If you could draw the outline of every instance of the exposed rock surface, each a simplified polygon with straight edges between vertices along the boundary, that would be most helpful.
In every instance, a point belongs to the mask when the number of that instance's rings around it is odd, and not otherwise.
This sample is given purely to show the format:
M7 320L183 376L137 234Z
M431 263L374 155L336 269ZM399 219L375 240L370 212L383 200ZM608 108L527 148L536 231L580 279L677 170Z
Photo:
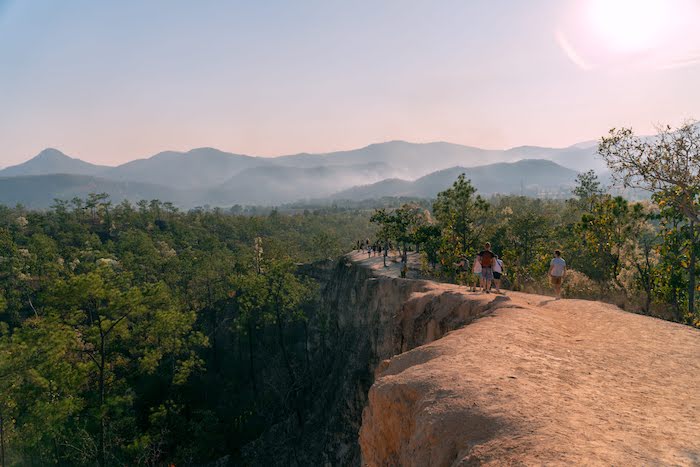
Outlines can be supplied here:
M355 290L355 301L346 305L367 314L362 323L373 335L368 353L370 367L374 360L405 352L379 364L362 419L360 442L363 463L370 466L533 465L700 465L700 332L692 328L625 312L607 304L577 300L554 301L550 298L509 292L507 297L469 293L466 288L430 282L395 279L396 267L384 271L377 258L361 261L361 255L353 257L378 276L367 281L375 291ZM447 332L473 320L468 326ZM372 297L368 303L359 297Z
M468 300L457 290L445 290L442 285L423 280L399 278L398 264L392 262L389 268L383 268L381 258L364 259L366 254L355 254L339 261L299 266L299 273L318 279L322 285L320 311L309 323L310 347L315 367L313 405L305 413L305 420L301 430L293 417L275 425L257 441L247 446L243 454L246 465L338 465L355 466L361 463L358 439L362 412L367 403L367 396L374 379L375 368L391 357L432 341L508 302L506 297L473 296ZM415 277L415 270L409 275Z
M700 465L700 332L688 327L625 312L607 304L521 294L487 295L467 292L466 288L419 279L416 263L409 271L409 279L399 279L399 265L391 261L386 269L380 256L368 259L366 253L357 253L337 262L300 266L299 273L317 278L322 284L322 304L309 325L309 345L314 361L312 404L306 409L301 430L293 416L275 426L244 450L244 465L410 466L497 465Z

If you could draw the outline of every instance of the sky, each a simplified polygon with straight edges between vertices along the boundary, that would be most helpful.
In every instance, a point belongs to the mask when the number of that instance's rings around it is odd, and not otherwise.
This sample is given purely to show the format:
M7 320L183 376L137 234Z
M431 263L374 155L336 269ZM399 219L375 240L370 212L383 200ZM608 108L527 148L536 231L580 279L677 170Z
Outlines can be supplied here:
M653 133L654 126L700 119L700 15L700 0L300 0L296 1L64 0L0 0L0 167L21 163L49 146L93 163L114 165L162 151L210 147L236 153L265 156L350 149L390 140L419 142L444 141L487 148L505 148L523 145L562 147L599 138L612 127L628 126L643 134Z

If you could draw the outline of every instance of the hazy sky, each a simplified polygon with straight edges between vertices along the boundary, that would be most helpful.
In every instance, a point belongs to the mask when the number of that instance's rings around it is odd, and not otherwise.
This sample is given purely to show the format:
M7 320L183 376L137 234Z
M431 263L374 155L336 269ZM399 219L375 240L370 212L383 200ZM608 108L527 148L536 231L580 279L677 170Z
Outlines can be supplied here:
M613 126L632 126L642 133L651 132L655 123L678 123L689 118L700 118L700 15L700 0L347 0L287 1L65 0L0 0L0 167L20 162L50 146L92 162L112 165L168 149L183 150L204 146L257 156L346 149L394 139L422 142L441 140L493 149L522 145L563 146L599 137Z

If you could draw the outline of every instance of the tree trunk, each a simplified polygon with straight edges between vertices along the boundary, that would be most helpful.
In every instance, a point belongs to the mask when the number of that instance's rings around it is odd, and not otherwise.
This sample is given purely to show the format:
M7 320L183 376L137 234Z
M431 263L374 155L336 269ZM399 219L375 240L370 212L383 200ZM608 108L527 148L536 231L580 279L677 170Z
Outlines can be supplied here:
M101 339L99 375L99 407L100 427L98 453L98 463L101 467L105 467L105 439L106 423L104 411L105 395L105 359L106 361L105 352L105 340L103 335Z
M306 368L307 374L311 374L310 354L309 345L309 335L308 324L307 319L303 320L303 324L305 344L305 358Z
M283 332L283 326L281 318L281 312L278 305L276 308L276 320L278 340L283 359L286 369L288 373L290 383L294 388L295 384L295 379L293 371L289 357L286 347L284 343Z
M689 269L688 299L688 312L691 317L694 316L695 305L694 302L696 282L696 276L695 272L696 264L696 245L695 224L692 220L690 223L691 243L691 247Z
M5 459L5 453L4 432L4 428L3 417L1 413L0 416L0 465L1 467L5 467L6 466Z
M249 369L253 390L253 395L255 400L257 400L258 394L257 386L256 382L254 364L254 355L253 332L253 327L252 323L249 317L248 328L249 358Z

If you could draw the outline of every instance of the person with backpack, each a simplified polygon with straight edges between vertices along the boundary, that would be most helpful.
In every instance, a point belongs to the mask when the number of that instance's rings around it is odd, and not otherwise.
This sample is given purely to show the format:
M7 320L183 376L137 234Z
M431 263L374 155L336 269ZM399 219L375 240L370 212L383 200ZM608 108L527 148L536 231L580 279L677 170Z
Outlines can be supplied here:
M497 255L493 264L493 273L494 279L493 281L496 288L496 293L500 293L501 278L504 273L504 264L501 258L500 259Z
M486 242L483 250L478 255L480 259L481 269L481 277L483 285L482 285L484 293L490 293L491 284L494 278L493 273L493 266L496 256L491 250L491 246L490 242Z

